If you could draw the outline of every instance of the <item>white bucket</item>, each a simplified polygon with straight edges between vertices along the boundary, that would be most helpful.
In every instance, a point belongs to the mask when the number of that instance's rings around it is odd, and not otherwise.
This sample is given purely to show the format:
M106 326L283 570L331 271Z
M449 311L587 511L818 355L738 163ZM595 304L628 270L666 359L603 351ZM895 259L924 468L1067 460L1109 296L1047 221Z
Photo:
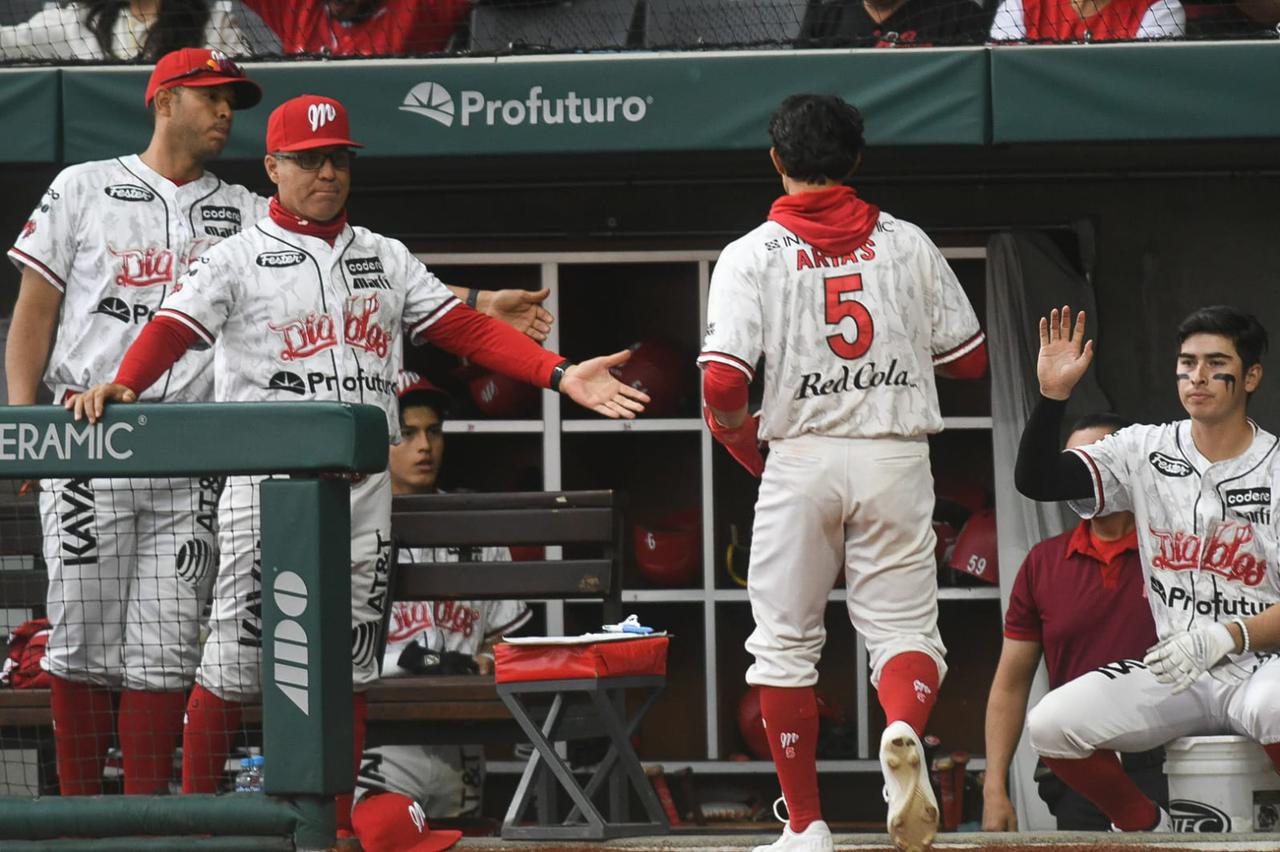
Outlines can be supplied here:
M1164 768L1168 779L1171 815L1176 832L1194 833L1280 831L1280 778L1267 754L1259 744L1247 738L1233 735L1186 737L1167 743Z

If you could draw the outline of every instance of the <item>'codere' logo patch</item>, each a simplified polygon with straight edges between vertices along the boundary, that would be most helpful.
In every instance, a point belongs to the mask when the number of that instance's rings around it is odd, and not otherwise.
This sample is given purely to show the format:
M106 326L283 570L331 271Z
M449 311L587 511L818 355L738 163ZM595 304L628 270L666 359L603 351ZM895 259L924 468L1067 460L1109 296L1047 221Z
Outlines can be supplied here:
M1193 472L1191 465L1184 460L1175 458L1159 452L1152 452L1149 456L1149 463L1162 475L1170 477L1186 477Z
M291 251L266 252L257 256L255 264L267 268L282 268L302 264L306 259L306 255L299 251Z

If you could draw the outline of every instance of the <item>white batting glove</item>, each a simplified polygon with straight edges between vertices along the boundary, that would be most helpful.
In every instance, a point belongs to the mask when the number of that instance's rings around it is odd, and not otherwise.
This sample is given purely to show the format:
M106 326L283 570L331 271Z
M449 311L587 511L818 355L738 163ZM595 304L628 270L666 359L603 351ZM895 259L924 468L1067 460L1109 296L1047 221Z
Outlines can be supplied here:
M1235 641L1224 624L1214 624L1209 626L1176 634L1161 641L1149 649L1143 661L1160 683L1174 684L1173 694L1181 693L1190 687L1201 675L1217 666L1235 647ZM1219 680L1236 681L1242 678L1230 670L1238 668L1232 665L1223 669L1221 678L1216 671L1212 674Z

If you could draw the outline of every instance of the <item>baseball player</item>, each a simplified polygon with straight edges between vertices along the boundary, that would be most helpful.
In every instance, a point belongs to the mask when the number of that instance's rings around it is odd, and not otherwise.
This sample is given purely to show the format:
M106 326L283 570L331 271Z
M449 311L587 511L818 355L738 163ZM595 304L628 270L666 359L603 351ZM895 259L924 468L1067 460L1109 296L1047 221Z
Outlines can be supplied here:
M383 677L430 673L459 674L493 672L492 645L498 638L521 627L532 616L527 603L514 600L481 601L393 601L382 667ZM480 808L485 766L482 746L453 744L432 746L400 745L369 748L364 751L357 783L353 821L358 838L363 820L361 811L385 794L402 798L404 807L389 809L398 817L416 802L428 819L474 815ZM434 493L446 446L442 429L449 397L415 373L402 372L399 383L400 443L391 448L389 466L392 494ZM397 552L400 563L437 562L510 561L511 555L506 547L462 548L400 548ZM390 808L380 801L379 809Z
M57 400L111 378L121 358L189 262L211 246L265 215L266 202L243 187L224 183L203 167L226 144L234 110L254 106L261 98L259 87L217 52L191 48L167 54L154 67L144 97L154 116L154 135L143 153L68 167L54 178L8 253L23 275L4 360L12 405L34 404L42 378ZM48 612L53 625L44 665L53 677L52 709L60 788L63 795L100 793L102 769L112 726L112 690L121 690L118 721L126 794L167 791L172 752L180 735L185 694L196 669L198 620L216 567L215 511L221 480L209 479L51 480L43 481L40 502L49 579ZM149 401L198 401L211 395L211 358L196 354L162 376L143 397Z
M1030 713L1028 724L1032 746L1057 776L1096 805L1121 830L1168 830L1170 819L1125 773L1114 752L1145 751L1184 735L1234 733L1257 740L1280 767L1280 667L1274 650L1280 645L1280 598L1275 497L1280 497L1277 439L1247 417L1248 399L1261 383L1268 334L1254 317L1230 306L1212 306L1193 311L1177 328L1176 386L1188 419L1172 423L1127 427L1093 444L1060 454L1055 444L1066 400L1092 360L1093 343L1084 341L1085 317L1066 306L1040 321L1040 352L1037 367L1041 396L1024 432L1017 460L1016 485L1023 494L1037 500L1074 500L1083 517L1120 511L1134 512L1144 579L1159 641L1142 660L1121 660L1081 676L1050 692Z
M144 95L156 121L151 142L142 154L71 166L54 179L8 253L23 275L4 355L9 405L35 404L41 378L58 400L109 379L182 270L209 247L267 215L268 200L243 187L222 182L203 166L226 145L234 109L257 105L262 93L240 68L215 51L190 48L169 53L156 64ZM40 497L49 580L48 609L54 628L45 665L54 677L52 707L62 794L97 794L112 724L112 689L121 689L119 724L126 793L167 791L172 752L181 730L184 700L200 656L194 642L216 564L215 517L221 479L197 480L46 480ZM511 323L535 339L545 339L551 318L540 304L549 292L451 290L471 305ZM197 401L213 399L212 352L188 355L148 390L145 401Z
M648 397L614 379L607 370L626 361L626 351L576 364L542 348L509 327L468 308L398 242L346 223L345 204L349 191L352 141L345 108L335 99L307 94L284 102L268 120L266 172L278 189L266 219L208 251L188 268L147 328L126 354L115 379L67 401L77 417L99 418L107 401L134 401L191 348L213 347L217 401L337 400L378 405L386 412L389 438L397 438L400 430L394 397L404 335L417 344L425 340L486 366L563 393L584 406L610 417L634 417ZM230 477L218 508L221 559L210 620L210 632L187 708L182 785L187 792L213 792L244 701L259 694L260 656L257 478ZM352 560L352 663L355 688L355 762L363 742L364 689L376 676L376 640L381 620L390 547L390 482L386 472L354 481L351 490ZM349 832L350 799L338 804L340 827Z
M770 121L771 157L786 194L774 202L767 222L725 247L712 277L703 352L704 417L712 433L752 475L763 476L755 509L748 591L756 627L745 646L755 659L745 679L761 687L761 709L789 818L780 840L760 849L830 851L833 840L819 808L815 752L819 719L814 692L828 595L841 570L845 574L849 618L868 644L873 678L888 721L880 751L889 805L887 827L900 850L927 848L936 830L938 814L919 740L945 671L943 642L938 634L933 496L927 437L942 428L933 373L975 379L986 369L985 339L963 290L941 254L919 228L859 199L843 182L857 169L863 149L863 120L857 109L834 96L796 95L786 99ZM748 415L747 387L764 357L763 411ZM758 443L769 442L770 456L765 464Z

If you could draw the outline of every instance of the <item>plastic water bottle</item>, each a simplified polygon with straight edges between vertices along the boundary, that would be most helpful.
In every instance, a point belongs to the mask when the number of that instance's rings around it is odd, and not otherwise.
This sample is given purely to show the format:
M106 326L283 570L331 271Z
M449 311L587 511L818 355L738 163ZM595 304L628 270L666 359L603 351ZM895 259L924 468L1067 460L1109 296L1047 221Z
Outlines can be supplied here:
M256 755L251 758L250 779L250 792L264 792L264 768L265 758L261 755Z
M240 793L252 792L253 788L252 763L250 758L246 757L240 760L240 770L237 774L235 780L235 792Z

